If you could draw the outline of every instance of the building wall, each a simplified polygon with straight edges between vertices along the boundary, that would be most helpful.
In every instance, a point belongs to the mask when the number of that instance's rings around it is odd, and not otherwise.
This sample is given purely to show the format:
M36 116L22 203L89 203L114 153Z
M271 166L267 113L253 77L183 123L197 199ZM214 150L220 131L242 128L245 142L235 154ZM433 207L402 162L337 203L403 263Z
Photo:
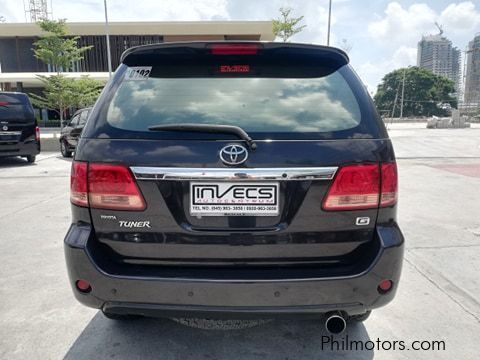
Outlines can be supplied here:
M42 72L47 71L47 66L33 56L33 42L37 39L32 37L14 37L12 38L0 38L0 63L2 72Z
M274 36L271 21L201 21L199 22L112 22L109 26L112 62L113 70L118 66L121 54L130 47L161 42L205 40L273 40ZM34 23L0 23L0 56L1 72L5 73L38 72L46 72L51 70L33 55L33 44L42 33L38 25ZM78 43L81 46L93 45L92 49L85 54L85 59L74 66L72 72L103 72L108 71L107 55L106 50L105 24L100 22L90 23L67 23L68 33L72 36L80 36Z
M480 34L477 34L473 40L469 42L469 46L467 52L467 63L465 79L465 91L464 100L465 104L471 104L476 106L480 106Z

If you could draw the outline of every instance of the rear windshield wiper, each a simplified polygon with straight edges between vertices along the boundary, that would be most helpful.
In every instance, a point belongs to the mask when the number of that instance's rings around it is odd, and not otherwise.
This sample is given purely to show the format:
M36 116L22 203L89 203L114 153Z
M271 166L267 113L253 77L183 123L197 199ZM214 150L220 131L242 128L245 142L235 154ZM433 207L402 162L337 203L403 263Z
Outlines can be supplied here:
M196 132L215 133L228 134L232 134L245 141L248 145L251 150L255 150L257 146L253 139L241 128L237 126L229 125L203 124L193 124L186 123L182 124L170 124L158 125L150 126L148 129L152 131L173 131Z

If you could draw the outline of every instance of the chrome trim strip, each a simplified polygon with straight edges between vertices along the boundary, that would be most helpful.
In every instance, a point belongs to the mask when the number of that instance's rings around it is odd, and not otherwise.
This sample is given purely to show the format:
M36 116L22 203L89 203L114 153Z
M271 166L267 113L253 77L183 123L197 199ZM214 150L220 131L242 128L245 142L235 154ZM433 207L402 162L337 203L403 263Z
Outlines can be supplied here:
M239 180L317 180L329 180L333 178L338 168L334 167L270 168L186 168L164 167L135 167L130 167L137 180L226 180L230 181Z
M22 132L20 131L0 131L0 135L8 135L6 136L10 135L11 137L11 135L18 136L22 134Z

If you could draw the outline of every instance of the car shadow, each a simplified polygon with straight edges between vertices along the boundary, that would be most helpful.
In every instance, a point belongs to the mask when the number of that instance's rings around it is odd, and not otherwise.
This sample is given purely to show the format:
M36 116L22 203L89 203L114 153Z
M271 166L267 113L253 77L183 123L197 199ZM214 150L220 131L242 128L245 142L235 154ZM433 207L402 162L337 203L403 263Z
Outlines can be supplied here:
M8 157L4 158L0 158L0 168L20 167L25 166L34 166L37 164L35 163L28 163L28 162L25 158L15 157Z
M349 341L360 341L365 342L370 340L364 324L350 324L344 334L331 337L325 332L323 320L276 320L250 329L232 330L203 330L188 327L167 319L159 319L145 318L127 321L108 320L99 312L90 322L73 344L65 356L65 359L92 359L96 358L133 359L234 359L238 358L253 359L373 359L374 351L342 350L342 343ZM336 345L332 340L339 342Z
M67 162L72 162L73 160L73 156L71 157L65 157L60 154L61 155L56 156L56 160L57 159Z

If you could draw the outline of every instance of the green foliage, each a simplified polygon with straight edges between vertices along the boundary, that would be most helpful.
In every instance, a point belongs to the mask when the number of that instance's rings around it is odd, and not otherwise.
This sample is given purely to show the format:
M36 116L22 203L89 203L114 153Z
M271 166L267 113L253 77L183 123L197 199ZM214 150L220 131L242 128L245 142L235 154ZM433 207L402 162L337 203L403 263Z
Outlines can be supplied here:
M281 7L279 10L280 14L280 19L273 19L273 31L276 37L280 37L283 42L287 42L289 38L298 33L302 31L307 25L297 25L302 21L304 16L296 18L290 16L292 9L288 8Z
M97 99L103 87L103 82L90 78L87 76L82 76L80 79L74 80L73 85L74 92L76 93L75 101L73 105L74 107L79 108L88 107L93 105Z
M385 112L392 116L392 112L394 108L395 98L397 98L393 117L399 116L400 112L401 96L403 77L405 77L403 116L443 116L448 115L448 109L442 108L441 104L449 104L453 108L457 108L457 99L451 95L455 92L454 82L444 77L433 74L431 71L417 67L410 67L395 70L385 75L378 87L374 99L376 106L381 112Z
M57 21L44 19L37 23L45 34L42 35L34 44L35 49L33 49L35 57L47 64L52 66L53 70L57 72L71 70L74 64L74 63L83 59L83 54L93 46L78 47L77 42L79 37L67 37L66 21L63 19Z
M45 108L55 110L59 113L62 127L63 127L63 121L66 110L71 107L81 108L93 105L97 98L103 85L100 81L86 77L76 80L65 76L61 74L56 74L51 76L38 76L44 85L43 96L31 93L29 95L34 105L41 108Z

